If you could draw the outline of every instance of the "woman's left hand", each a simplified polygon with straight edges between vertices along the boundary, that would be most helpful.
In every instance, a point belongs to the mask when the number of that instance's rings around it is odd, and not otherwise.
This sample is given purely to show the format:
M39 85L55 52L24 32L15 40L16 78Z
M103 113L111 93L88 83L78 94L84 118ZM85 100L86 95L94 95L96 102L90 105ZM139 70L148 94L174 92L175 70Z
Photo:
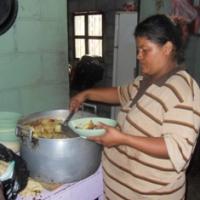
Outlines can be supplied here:
M101 128L105 129L105 133L104 134L99 136L95 136L87 137L87 139L95 142L99 144L101 144L107 147L111 147L116 145L120 145L121 144L123 140L123 135L125 135L121 132L120 131L119 127L115 127L115 128L101 123L98 127Z

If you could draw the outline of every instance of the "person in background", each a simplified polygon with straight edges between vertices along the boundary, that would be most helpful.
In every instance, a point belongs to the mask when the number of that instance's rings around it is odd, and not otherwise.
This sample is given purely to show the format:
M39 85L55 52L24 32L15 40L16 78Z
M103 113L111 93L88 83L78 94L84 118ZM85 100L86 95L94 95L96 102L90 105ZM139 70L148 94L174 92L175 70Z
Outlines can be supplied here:
M102 136L89 137L88 139L104 145L102 160L105 194L105 199L110 200L150 200L185 200L186 179L185 175L193 153L199 132L200 124L200 90L195 80L186 71L183 67L184 59L180 27L167 16L158 14L148 17L137 25L134 35L137 47L137 57L142 74L137 77L130 83L124 86L105 88L94 88L83 91L72 97L70 103L70 110L76 111L84 101L89 100L102 102L110 104L120 104L121 106L117 119L119 126L115 128L102 124L99 125L107 131Z

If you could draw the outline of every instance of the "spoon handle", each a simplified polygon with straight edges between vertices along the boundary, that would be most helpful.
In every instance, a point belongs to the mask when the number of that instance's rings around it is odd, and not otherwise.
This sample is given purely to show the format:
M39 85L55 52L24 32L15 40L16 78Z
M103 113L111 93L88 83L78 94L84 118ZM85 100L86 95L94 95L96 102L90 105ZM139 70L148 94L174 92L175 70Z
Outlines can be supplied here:
M68 123L73 116L75 112L71 111L63 123L64 126L67 126L68 124Z

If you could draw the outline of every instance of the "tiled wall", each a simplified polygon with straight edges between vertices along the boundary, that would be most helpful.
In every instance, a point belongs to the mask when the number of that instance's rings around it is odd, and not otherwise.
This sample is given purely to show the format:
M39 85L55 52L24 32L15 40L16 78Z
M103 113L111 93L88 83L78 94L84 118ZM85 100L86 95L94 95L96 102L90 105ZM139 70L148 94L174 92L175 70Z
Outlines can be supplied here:
M67 5L66 0L19 0L19 9L17 19L14 25L4 34L0 36L0 110L13 111L21 112L23 114L46 110L61 108L66 108L68 103L68 77L67 68L68 60L67 21Z

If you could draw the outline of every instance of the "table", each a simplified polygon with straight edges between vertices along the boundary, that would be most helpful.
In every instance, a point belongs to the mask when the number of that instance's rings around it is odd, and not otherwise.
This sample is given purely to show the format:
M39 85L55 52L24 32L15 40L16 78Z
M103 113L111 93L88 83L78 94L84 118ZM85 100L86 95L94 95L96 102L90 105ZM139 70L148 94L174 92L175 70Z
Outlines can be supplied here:
M92 175L87 178L75 183L65 184L61 186L55 190L51 191L46 190L37 196L33 197L20 197L18 194L17 200L93 200L97 199L99 200L103 200L103 184L102 171L102 167L100 166L98 170Z

